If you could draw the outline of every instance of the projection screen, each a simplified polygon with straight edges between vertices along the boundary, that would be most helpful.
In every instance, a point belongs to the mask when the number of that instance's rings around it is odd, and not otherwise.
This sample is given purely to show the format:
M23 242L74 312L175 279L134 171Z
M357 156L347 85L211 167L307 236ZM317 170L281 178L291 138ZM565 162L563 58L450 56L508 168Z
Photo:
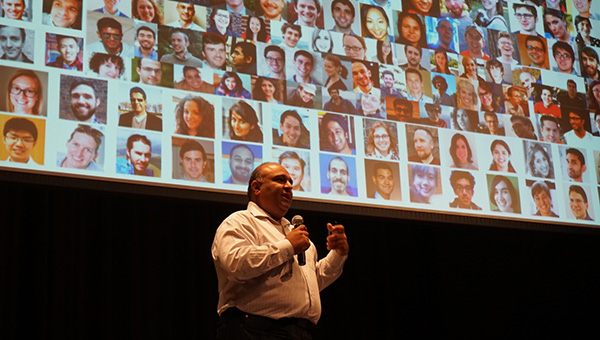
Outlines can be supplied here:
M295 197L301 200L445 214L597 227L600 210L600 114L600 2L583 0L510 1L496 0L365 1L341 0L172 1L166 0L2 0L0 24L0 124L3 134L0 152L0 171L27 172L214 192L245 193L251 170L264 161L280 162L292 175Z

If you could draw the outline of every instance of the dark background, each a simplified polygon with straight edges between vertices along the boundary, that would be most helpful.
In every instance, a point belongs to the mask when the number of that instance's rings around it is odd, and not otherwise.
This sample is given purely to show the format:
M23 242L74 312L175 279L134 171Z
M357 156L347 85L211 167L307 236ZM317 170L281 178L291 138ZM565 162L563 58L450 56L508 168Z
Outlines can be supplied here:
M207 192L158 190L153 187L0 172L0 333L4 339L214 339L217 298L217 282L210 252L214 232L222 220L232 212L246 207L242 196L211 196ZM302 210L296 206L310 206L297 202L287 215L302 214L321 257L325 254L325 223L335 220L345 225L351 248L344 275L322 293L323 314L319 324L319 339L434 339L598 338L597 326L600 314L599 232L587 228L477 219L465 220L476 224L462 223L450 218L445 221L417 221L427 215L407 212L393 218Z

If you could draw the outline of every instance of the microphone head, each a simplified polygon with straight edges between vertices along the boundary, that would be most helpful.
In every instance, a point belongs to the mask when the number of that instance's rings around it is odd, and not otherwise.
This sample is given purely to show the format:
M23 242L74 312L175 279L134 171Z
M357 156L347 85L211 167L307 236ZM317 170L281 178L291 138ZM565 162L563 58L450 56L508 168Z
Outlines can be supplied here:
M291 221L294 226L296 226L300 225L304 223L303 218L303 217L299 215L295 215L292 219Z

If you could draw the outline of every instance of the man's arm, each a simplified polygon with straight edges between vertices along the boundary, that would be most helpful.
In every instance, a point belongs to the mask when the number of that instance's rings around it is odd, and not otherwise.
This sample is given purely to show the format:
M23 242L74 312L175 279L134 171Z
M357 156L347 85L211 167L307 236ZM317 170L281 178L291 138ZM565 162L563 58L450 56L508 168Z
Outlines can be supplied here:
M327 249L330 251L326 257L317 262L316 272L320 291L327 287L337 279L342 273L344 264L349 251L349 247L346 236L344 226L339 224L334 226L328 222L327 227L331 233L327 238Z

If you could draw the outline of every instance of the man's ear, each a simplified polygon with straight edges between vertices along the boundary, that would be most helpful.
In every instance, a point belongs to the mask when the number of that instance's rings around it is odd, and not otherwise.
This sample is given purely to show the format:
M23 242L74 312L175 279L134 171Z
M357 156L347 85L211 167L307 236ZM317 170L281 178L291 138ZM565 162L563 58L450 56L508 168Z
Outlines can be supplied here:
M261 184L259 181L255 180L251 183L251 185L252 191L254 195L256 195L260 192L260 188Z

